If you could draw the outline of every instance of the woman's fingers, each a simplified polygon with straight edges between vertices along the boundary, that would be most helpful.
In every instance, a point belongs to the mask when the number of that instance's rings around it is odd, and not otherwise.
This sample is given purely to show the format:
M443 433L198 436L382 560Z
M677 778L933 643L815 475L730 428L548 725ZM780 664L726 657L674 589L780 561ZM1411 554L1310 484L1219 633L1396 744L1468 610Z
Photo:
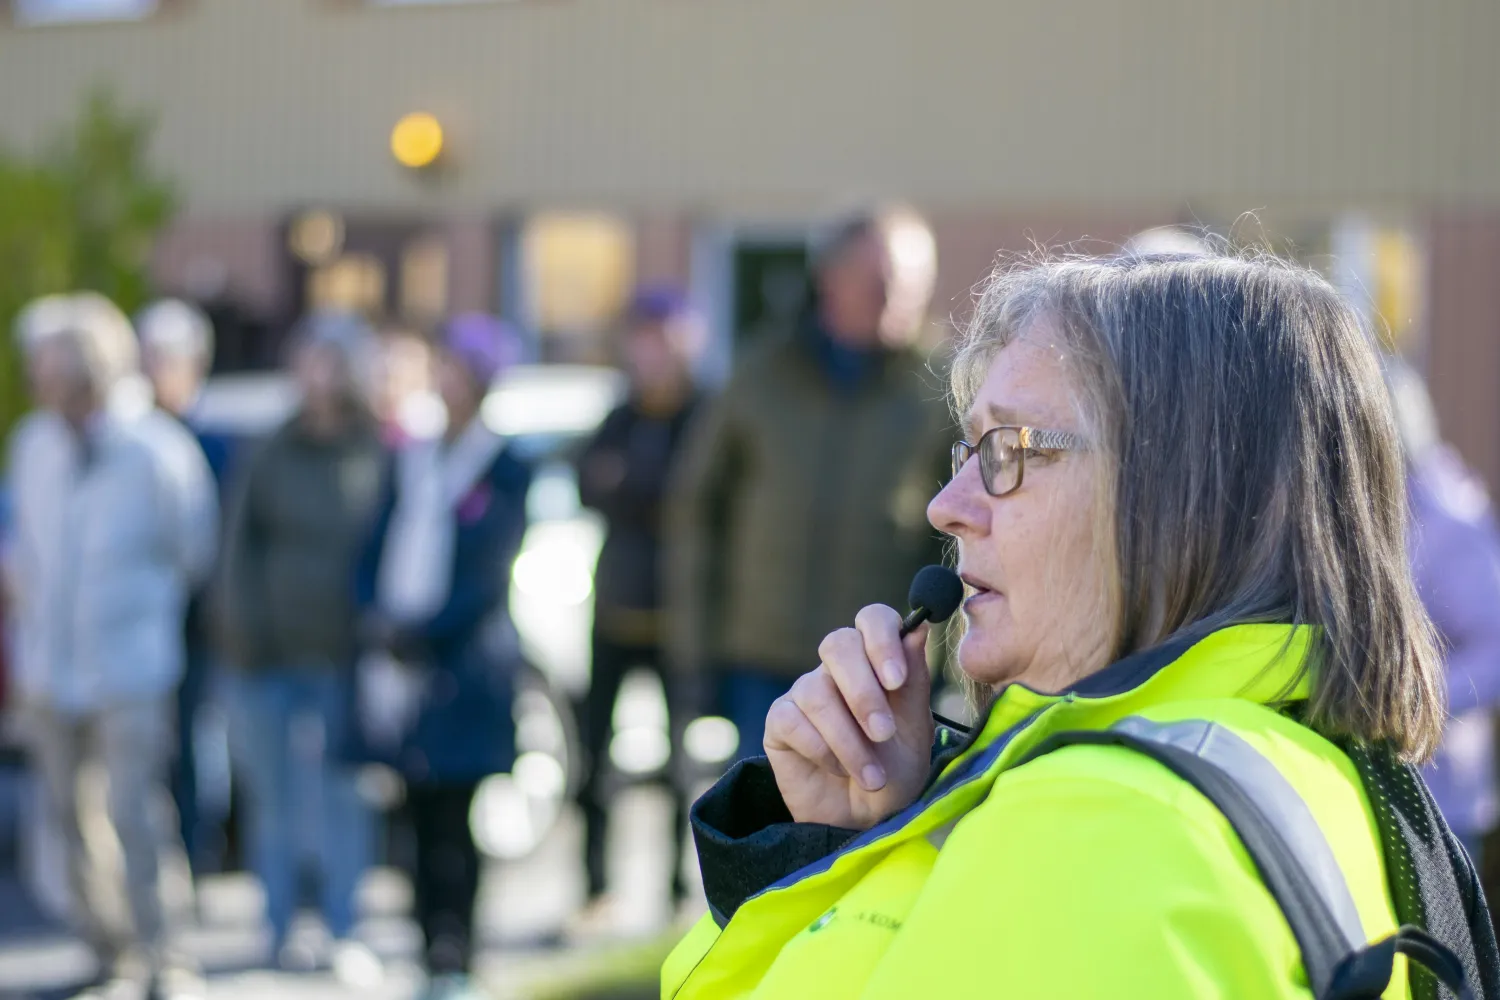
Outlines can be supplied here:
M789 751L842 778L847 778L848 774L815 726L789 696L784 696L773 703L767 718L764 748L769 755L778 751Z
M825 670L821 668L801 677L794 685L788 696L817 731L847 775L853 776L867 791L875 791L884 786L886 778L884 769L878 761L873 746L855 720L843 695Z
M900 635L902 620L896 609L883 605L868 605L856 615L855 626L862 637L867 660L875 669L884 688L890 692L900 688L908 676L907 657Z
M819 649L823 667L836 685L849 712L872 742L884 742L895 735L896 724L885 690L876 677L869 652L869 639L860 630L845 628L827 635ZM895 648L900 651L898 639Z

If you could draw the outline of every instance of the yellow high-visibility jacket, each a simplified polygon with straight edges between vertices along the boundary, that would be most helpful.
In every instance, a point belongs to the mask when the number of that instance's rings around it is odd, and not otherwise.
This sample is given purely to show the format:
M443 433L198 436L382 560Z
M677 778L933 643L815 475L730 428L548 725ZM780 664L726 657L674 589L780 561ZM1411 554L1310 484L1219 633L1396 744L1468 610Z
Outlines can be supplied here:
M889 1000L930 997L1077 998L1309 998L1301 952L1285 916L1226 818L1205 796L1156 760L1117 746L1071 745L1016 766L1047 737L1064 731L1109 729L1122 721L1169 726L1195 719L1227 730L1271 764L1296 794L1335 858L1367 941L1382 940L1397 929L1377 824L1354 765L1335 745L1267 705L1307 698L1308 682L1301 669L1312 632L1276 624L1226 627L1198 641L1124 659L1060 696L1042 695L1016 684L1004 689L974 744L948 766L917 803L816 862L745 900L722 928L711 914L691 930L664 964L663 1000L742 997ZM1385 1000L1409 997L1405 960L1398 957Z

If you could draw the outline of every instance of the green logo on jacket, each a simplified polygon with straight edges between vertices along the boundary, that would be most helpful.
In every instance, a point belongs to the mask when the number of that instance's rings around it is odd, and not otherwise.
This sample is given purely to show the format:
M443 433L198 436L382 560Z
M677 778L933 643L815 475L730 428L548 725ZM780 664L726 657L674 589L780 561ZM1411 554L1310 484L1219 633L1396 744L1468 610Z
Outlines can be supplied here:
M815 921L808 929L809 933L813 933L819 931L828 925L834 918L837 912L837 907L833 907Z

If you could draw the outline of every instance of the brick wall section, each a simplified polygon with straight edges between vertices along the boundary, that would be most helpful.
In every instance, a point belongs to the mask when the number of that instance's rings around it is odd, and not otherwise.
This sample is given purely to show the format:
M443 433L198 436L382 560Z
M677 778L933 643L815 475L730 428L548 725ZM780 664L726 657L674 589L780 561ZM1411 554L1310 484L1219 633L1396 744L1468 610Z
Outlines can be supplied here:
M937 242L939 273L933 303L933 314L960 322L970 314L972 288L987 275L1001 253L1024 253L1037 244L1058 249L1071 243L1080 252L1101 253L1116 248L1132 235L1149 227L1173 221L1173 211L1163 208L1124 212L1084 214L1049 211L999 213L973 212L941 212L928 216Z
M272 316L281 315L289 296L284 269L279 225L271 218L187 216L180 219L167 230L154 248L152 274L157 287L170 294L190 294L194 273L202 269L222 266L231 295L262 315Z
M1500 496L1500 211L1448 210L1433 215L1428 230L1429 268L1429 334L1428 375L1443 434L1485 479L1493 496Z
M686 289L690 281L692 225L688 220L678 215L662 213L643 215L635 219L636 279L641 282L670 283Z
M453 219L446 227L445 234L449 252L449 310L454 313L474 311L493 312L498 306L496 286L498 277L497 230L490 220L481 215Z

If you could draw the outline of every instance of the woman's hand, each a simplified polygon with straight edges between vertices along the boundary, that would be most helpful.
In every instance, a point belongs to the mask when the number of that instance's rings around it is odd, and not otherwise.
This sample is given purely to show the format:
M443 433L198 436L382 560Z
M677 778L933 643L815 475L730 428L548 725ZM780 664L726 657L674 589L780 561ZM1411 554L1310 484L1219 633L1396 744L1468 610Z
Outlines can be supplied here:
M855 626L828 634L819 648L820 666L797 680L789 692L775 702L768 714L764 747L784 800L794 820L865 829L913 802L920 793L928 775L934 724L930 709L930 679L926 659L927 625L900 639L901 616L891 607L871 604L858 613Z

